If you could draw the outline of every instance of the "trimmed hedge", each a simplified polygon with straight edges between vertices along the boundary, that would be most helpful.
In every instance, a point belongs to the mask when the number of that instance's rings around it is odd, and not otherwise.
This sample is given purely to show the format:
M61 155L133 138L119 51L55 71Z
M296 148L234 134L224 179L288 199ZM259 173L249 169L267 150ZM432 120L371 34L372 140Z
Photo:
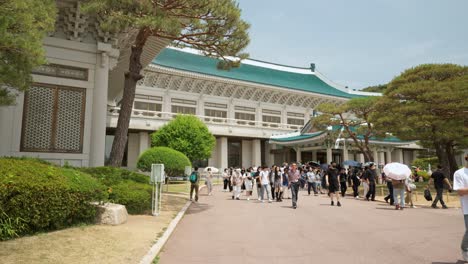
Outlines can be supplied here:
M25 234L43 231L59 229L79 223L89 223L94 221L97 209L90 203L107 199L106 187L87 174L76 170L56 167L46 163L31 159L3 158L0 162L0 209L0 224L2 240Z
M128 213L131 214L144 214L151 211L151 203L152 187L149 183L149 176L119 168L109 167L96 167L94 168L79 168L79 170L88 173L93 177L97 179L108 188L109 196L109 200L114 203L125 205Z
M140 214L151 213L152 191L152 186L149 184L143 184L134 182L129 180L125 180L111 187L109 191L109 199L119 204L125 205L128 213L131 214Z
M165 173L169 176L178 176L183 175L186 166L191 166L190 160L182 153L176 150L166 147L154 147L149 149L142 153L138 160L137 167L144 171L151 171L151 165L157 163L164 164Z

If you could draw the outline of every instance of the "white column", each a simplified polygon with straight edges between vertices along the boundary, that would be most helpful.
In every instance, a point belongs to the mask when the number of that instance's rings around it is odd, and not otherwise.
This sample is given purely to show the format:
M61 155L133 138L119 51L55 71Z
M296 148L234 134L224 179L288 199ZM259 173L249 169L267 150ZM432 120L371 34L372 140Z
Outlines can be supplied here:
M356 154L358 155L358 160L357 161L361 163L364 163L365 161L364 155L365 154L361 153Z
M200 94L199 98L197 102L197 112L196 110L197 115L201 116L205 116L204 109L204 105L203 94Z
M413 150L412 155L412 159L410 163L413 163L414 160L417 159L418 153L420 151L416 150Z
M327 164L330 164L332 161L332 148L330 147L328 147L326 151L326 160Z
M171 108L171 98L169 90L166 90L166 91L163 98L162 112L169 113L170 113L172 109ZM169 116L167 116L165 117L169 118Z
M141 155L144 151L150 147L150 141L149 134L146 132L140 132L139 135L139 154Z
M374 163L378 164L379 160L378 153L376 149L374 149L373 152Z
M218 167L219 165L218 159L219 155L219 145L220 141L218 137L216 140L216 143L212 151L211 156L208 160L208 166L219 168L221 172L224 168L220 168Z
M259 123L263 120L262 117L261 103L259 102L258 101L257 107L255 113L256 126L260 127L261 125L261 123Z
M90 149L89 164L91 167L104 166L105 150L106 123L107 113L108 78L109 76L109 58L108 53L112 47L108 44L98 43L98 51L103 53L97 55L94 83L92 109L91 136Z
M251 166L252 164L252 151L251 153L252 147L252 141L248 140L242 140L242 161L241 166L247 168Z
M266 160L265 161L266 164L262 164L260 165L272 166L275 162L275 158L274 154L271 153L272 150L276 149L276 144L267 144L266 148L264 149L266 150L265 157Z
M317 150L312 150L312 161L317 161Z
M387 156L386 163L391 163L392 161L392 154L391 150L387 150L386 153L386 158Z
M252 142L252 166L261 166L261 143L260 139L254 139Z
M221 137L217 139L218 151L218 165L221 170L223 170L228 167L228 142L227 137Z
M302 157L301 153L302 154L301 148L297 147L299 148L294 149L296 150L296 162L302 162L302 160L300 159L302 159L301 155Z
M346 147L346 142L344 142L343 147L343 161L349 160L347 146Z
M139 156L139 148L140 144L139 139L139 135L135 133L129 133L128 140L127 162L127 167L130 168L136 168L137 161Z
M385 165L385 157L384 152L379 152L379 164L383 163L381 164Z
M395 150L396 154L396 162L402 163L404 162L403 159L403 150L401 149L397 149Z

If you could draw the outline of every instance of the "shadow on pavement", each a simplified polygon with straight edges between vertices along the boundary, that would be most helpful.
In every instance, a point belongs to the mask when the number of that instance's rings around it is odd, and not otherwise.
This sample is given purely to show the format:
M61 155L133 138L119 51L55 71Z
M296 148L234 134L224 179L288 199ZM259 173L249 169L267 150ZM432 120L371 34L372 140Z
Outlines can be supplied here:
M432 264L460 264L467 263L467 262L460 260L456 261L458 262L432 262Z
M376 209L381 210L389 210L396 211L395 207L376 207Z
M211 205L195 202L193 202L190 207L187 211L186 214L193 214L200 213L204 211L208 210L212 207Z

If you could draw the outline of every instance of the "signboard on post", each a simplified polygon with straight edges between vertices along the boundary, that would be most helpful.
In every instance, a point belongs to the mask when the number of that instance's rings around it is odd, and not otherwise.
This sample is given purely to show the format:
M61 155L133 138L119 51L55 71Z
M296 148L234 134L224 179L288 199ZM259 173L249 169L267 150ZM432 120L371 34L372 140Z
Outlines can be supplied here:
M152 215L157 216L160 214L161 203L162 187L163 182L164 183L165 179L164 164L152 164L151 169L152 167L150 181L153 185L152 200Z
M152 164L151 177L151 183L159 183L164 182L165 175L164 174L164 164Z

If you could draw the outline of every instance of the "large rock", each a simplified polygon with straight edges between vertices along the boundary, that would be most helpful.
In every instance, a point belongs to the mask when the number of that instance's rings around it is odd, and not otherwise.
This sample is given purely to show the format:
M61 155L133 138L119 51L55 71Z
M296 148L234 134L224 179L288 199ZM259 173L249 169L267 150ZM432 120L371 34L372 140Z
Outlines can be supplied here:
M101 205L97 205L98 210L96 222L100 224L113 225L119 225L124 223L127 221L128 215L127 211L124 205L109 203L108 203Z

